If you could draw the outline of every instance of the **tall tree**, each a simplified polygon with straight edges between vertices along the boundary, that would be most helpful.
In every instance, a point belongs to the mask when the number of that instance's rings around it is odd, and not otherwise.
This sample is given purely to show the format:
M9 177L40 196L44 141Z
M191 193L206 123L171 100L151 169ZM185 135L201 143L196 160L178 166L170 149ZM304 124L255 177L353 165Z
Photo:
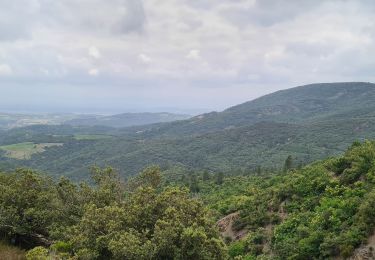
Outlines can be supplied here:
M216 180L216 184L221 185L223 182L224 177L224 173L223 172L219 172L217 175Z
M257 175L261 175L262 174L262 170L261 166L257 166L256 169L256 173Z
M199 189L198 179L196 175L194 174L192 174L190 180L190 191L194 193L195 193L199 192L200 188Z
M205 170L202 175L203 182L204 181L208 181L210 178L209 172L206 170Z
M291 155L289 155L285 161L283 169L284 172L290 171L288 170L292 169L293 165L293 159Z

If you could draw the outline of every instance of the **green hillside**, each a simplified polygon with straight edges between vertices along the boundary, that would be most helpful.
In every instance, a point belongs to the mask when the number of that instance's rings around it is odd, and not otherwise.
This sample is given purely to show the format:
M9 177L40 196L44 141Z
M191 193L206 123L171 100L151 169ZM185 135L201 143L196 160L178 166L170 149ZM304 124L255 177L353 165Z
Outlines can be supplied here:
M341 117L349 118L356 117L371 117L375 116L375 84L371 83L355 82L346 83L331 83L313 84L279 91L259 98L227 109L222 112L214 112L200 115L184 121L153 125L143 128L138 128L135 130L146 130L157 135L192 135L226 129L241 126L245 126L264 121L271 121L287 123L301 123L318 121L326 119L333 119Z
M330 84L314 84L280 91L228 109L219 113L215 112L198 116L188 120L119 129L100 127L72 127L67 125L60 128L50 128L37 127L8 131L2 136L11 136L14 142L9 143L10 138L5 138L9 144L28 142L41 143L64 143L63 146L48 148L48 152L33 154L29 160L14 161L1 157L0 164L9 167L9 163L16 165L22 165L39 169L55 175L67 175L78 180L87 177L88 169L91 165L105 166L110 165L118 169L123 176L133 175L149 164L158 164L164 169L178 166L185 171L205 170L229 172L253 170L260 167L266 169L280 169L287 156L291 155L296 164L303 164L343 152L354 141L375 138L375 84L367 83L334 83ZM77 136L108 136L112 138L93 138L89 140L73 138ZM41 131L38 141L33 140L38 136L38 131ZM48 136L48 141L42 140Z
M229 253L231 257L247 256L239 259L373 259L375 216L375 178L375 142L366 142L362 144L356 143L341 156L314 163L299 170L295 170L269 177L238 177L228 178L219 186L211 181L202 181L198 183L201 197L211 209L218 212L218 218L223 217L219 222L219 226L229 245Z
M217 174L190 175L188 179L171 182L174 173L163 174L157 167L150 167L126 183L110 168L104 169L94 168L91 174L92 184L84 183L76 184L63 177L58 181L29 170L19 170L8 173L0 173L0 237L4 240L0 245L5 251L5 256L23 256L26 249L26 259L224 259L312 259L372 259L374 255L375 201L375 142L367 141L362 143L356 142L342 155L322 161L318 161L297 170L289 169L263 176L224 176ZM17 245L12 247L7 244Z

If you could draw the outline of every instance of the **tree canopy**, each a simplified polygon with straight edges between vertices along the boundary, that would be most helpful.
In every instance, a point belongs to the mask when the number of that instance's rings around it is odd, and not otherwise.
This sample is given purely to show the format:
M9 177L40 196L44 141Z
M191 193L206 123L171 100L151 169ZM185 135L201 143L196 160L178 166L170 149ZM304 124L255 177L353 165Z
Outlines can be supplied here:
M226 259L225 245L220 238L213 221L208 211L200 201L191 197L187 189L176 187L160 188L160 173L158 168L153 167L145 170L128 186L122 183L114 171L110 168L104 169L94 168L92 172L93 186L83 183L76 185L65 179L56 182L47 177L28 170L22 170L9 174L0 174L0 236L15 244L28 248L37 247L28 252L29 259L51 253L66 257L77 257L81 259Z

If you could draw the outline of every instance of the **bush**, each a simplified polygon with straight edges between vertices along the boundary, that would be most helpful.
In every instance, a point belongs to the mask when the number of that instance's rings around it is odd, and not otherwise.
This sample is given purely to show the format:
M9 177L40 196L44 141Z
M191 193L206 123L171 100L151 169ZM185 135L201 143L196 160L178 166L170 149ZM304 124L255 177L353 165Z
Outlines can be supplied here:
M229 246L228 253L231 257L235 257L237 256L244 255L245 253L245 245L243 241L236 241Z
M47 260L49 255L49 250L43 247L39 246L29 250L26 254L26 259L29 260Z

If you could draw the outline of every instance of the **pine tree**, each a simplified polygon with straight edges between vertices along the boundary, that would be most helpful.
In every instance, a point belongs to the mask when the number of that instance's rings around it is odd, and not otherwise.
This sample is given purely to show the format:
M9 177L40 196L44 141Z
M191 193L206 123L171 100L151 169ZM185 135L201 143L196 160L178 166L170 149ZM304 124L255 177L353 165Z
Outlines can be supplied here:
M198 183L198 179L196 175L194 174L191 175L190 184L190 191L194 193L196 193L200 191L199 185Z
M261 166L257 166L256 169L256 171L257 175L261 175L262 171L262 170Z
M207 170L205 170L202 175L202 178L204 182L208 181L210 178L210 176Z
M293 165L293 159L291 155L289 155L285 161L283 171L286 172L292 169Z
M221 185L223 183L224 175L222 172L219 172L217 175L216 184Z

